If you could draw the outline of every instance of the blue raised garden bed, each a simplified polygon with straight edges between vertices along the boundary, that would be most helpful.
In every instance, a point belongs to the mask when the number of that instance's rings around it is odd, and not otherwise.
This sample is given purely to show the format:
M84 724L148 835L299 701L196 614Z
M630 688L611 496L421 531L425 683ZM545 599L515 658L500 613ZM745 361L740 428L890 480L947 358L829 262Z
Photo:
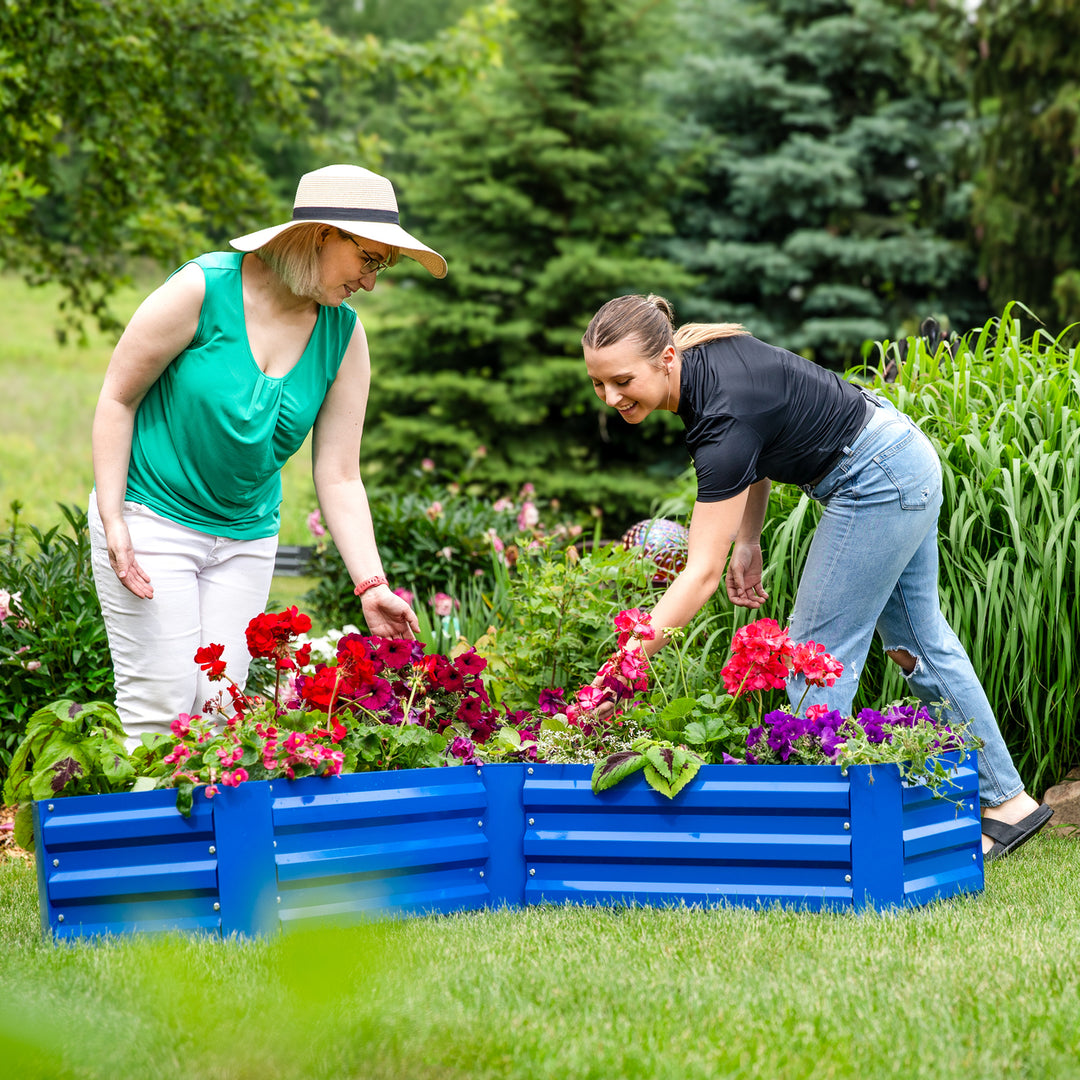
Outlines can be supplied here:
M542 903L785 904L816 909L855 909L915 905L984 886L975 762L970 756L955 772L951 801L933 798L925 787L902 784L897 766L853 766L846 774L834 766L708 766L672 801L654 792L639 774L597 797L590 789L591 766L502 764L243 783L208 800L199 788L190 819L177 813L173 790L58 799L33 806L42 929L57 937L176 930L261 934L326 920L349 923L367 918Z

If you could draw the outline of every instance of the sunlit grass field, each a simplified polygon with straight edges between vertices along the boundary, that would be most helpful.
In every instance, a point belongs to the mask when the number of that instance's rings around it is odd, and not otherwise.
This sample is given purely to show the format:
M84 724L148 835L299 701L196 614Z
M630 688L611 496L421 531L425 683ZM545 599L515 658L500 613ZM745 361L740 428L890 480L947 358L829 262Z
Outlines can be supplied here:
M736 909L536 908L425 918L257 941L169 938L52 945L40 937L32 868L0 865L0 1075L13 1080L224 1078L229 1080L491 1078L692 1080L904 1077L940 1080L1071 1080L1080 1076L1080 965L1075 957L1080 906L1074 843L1047 834L988 870L986 892L910 911L860 915Z
M63 522L57 503L69 503L84 508L93 480L90 440L93 411L115 340L87 322L85 343L71 338L62 346L57 339L59 289L52 286L32 287L13 275L0 275L0 384L3 394L0 446L0 528L9 526L11 501L22 502L21 523L46 527ZM305 446L283 470L282 544L311 543L305 519L316 504L310 473L310 450ZM125 323L142 299L165 276L143 272L137 285L123 291L112 306L113 313Z

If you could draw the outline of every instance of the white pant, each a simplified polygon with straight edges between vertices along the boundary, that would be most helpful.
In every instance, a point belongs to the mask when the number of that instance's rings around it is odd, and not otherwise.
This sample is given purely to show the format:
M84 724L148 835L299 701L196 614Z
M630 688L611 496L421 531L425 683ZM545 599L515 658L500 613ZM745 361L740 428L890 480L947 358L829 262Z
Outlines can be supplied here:
M116 706L132 746L142 733L169 733L170 724L181 713L203 713L205 701L218 698L226 683L211 683L194 662L196 649L211 644L223 644L227 678L243 688L250 661L245 632L250 619L265 611L274 569L278 537L238 541L206 534L166 519L141 504L126 502L122 505L136 558L151 580L153 599L138 598L122 585L111 567L95 492L91 493L88 510L94 579L106 627L115 676Z

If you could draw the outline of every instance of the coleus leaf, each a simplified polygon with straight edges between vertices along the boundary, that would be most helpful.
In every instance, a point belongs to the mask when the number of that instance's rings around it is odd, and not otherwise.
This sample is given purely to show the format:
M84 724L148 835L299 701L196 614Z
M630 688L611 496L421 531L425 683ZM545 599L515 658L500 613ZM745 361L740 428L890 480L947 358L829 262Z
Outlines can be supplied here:
M14 840L18 846L31 853L35 851L35 844L33 828L32 803L21 803L14 818Z
M646 752L648 763L645 768L645 776L648 783L656 790L669 798L674 798L696 775L704 761L701 757L681 746L652 746Z
M69 783L77 782L80 777L84 776L86 771L81 763L73 757L69 756L60 759L51 766L49 780L51 790L54 795L59 795Z
M591 785L594 793L598 793L613 786L626 777L643 768L647 759L643 753L631 750L615 753L596 763L593 771Z

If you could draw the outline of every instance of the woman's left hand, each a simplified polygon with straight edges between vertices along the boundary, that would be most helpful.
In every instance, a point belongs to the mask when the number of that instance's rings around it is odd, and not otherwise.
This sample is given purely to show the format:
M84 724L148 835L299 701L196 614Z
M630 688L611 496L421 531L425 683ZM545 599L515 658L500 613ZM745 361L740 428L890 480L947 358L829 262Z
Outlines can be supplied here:
M755 609L760 607L769 598L761 586L763 566L760 544L753 544L736 542L731 553L726 579L727 596L734 605Z
M419 631L419 624L416 615L410 606L385 585L380 585L366 591L361 598L366 624L372 636L399 639L413 639Z

